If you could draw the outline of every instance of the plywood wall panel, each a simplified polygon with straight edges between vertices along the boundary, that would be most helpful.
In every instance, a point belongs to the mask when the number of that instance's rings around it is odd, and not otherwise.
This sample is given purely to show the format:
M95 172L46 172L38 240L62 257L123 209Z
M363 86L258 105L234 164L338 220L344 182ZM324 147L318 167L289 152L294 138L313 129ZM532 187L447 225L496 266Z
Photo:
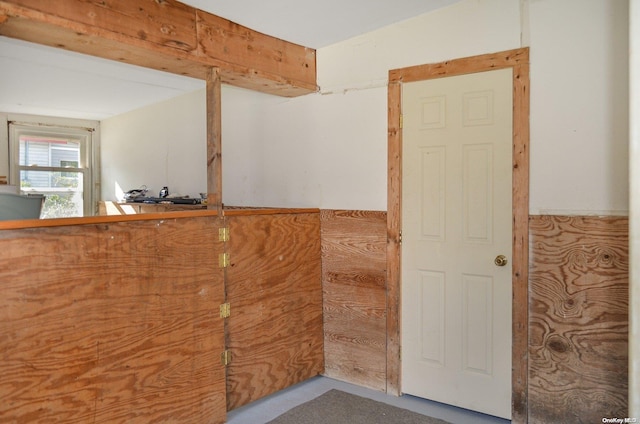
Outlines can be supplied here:
M323 372L322 301L320 255L320 219L317 213L289 213L269 215L246 215L226 216L231 239L226 243L231 262L226 271L227 299L231 306L231 315L228 319L228 347L231 352L232 360L227 372L228 410L236 408L319 374Z
M382 391L386 389L386 213L373 211L351 211L323 210L321 214L322 222L322 275L324 302L325 375L334 378Z
M529 359L529 422L542 423L557 423L561 422L584 423L601 422L603 417L627 417L628 365L628 273L629 261L628 238L628 219L620 217L589 217L533 216L530 220L530 306Z
M217 315L217 306L224 297L222 275L215 262L223 244L217 241L216 217L155 220L0 231L0 422L23 423L170 423L221 423L225 421L225 374L218 357L224 346L223 322Z

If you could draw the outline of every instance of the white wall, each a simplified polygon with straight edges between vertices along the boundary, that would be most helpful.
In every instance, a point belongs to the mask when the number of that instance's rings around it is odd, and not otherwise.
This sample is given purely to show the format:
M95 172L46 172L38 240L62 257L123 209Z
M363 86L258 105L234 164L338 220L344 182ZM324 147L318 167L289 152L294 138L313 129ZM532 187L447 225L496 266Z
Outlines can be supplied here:
M464 0L451 6L407 20L317 51L318 71L318 82L323 93L375 86L386 86L389 70L420 64L440 62L449 59L469 56L511 49L520 47L520 26L521 19L519 2L512 0Z
M198 197L200 192L206 192L206 97L204 89L104 120L101 124L102 190L102 200L120 200L121 190L127 191L145 185L150 189L150 195L157 196L162 186L168 186L171 193Z
M630 217L630 288L629 311L630 319L629 342L629 417L640 417L640 253L640 169L637 165L640 161L640 2L636 0L630 0L630 141Z
M264 160L260 174L244 175L224 174L225 203L251 204L252 192L259 193L256 199L269 204L334 208L386 210L386 83L389 69L517 48L531 44L531 213L604 214L626 214L628 210L627 130L628 126L627 90L628 64L627 54L628 4L626 0L465 0L455 5L318 50L318 81L322 93L295 99L271 99L259 94L249 119L258 118L250 124L260 136L254 142L246 140L238 144L234 128L224 130L224 168L244 169L241 151L259 151Z
M379 89L328 96L310 95L294 99L285 99L231 89L223 93L223 199L226 204L241 205L336 208L355 209L359 208L386 209L386 89Z
M531 44L531 213L602 214L626 214L628 210L628 1L622 0L464 0L455 5L317 50L319 93L291 99L277 97L229 87L223 88L223 201L229 205L242 205L387 210L387 77L390 69L517 48ZM184 105L182 119L174 119L171 113L155 111L143 117L149 128L158 126L157 135L118 133L119 141L105 157L116 159L121 148L138 155L154 155L148 178L124 178L137 170L132 162L123 163L104 180L107 191L117 175L127 189L146 184L155 190L164 185L193 193L205 190L205 170L196 166L204 156L204 112ZM200 114L203 129L189 128L192 134L183 138L179 148L167 140L158 149L150 148L171 133L164 125L189 121L188 113ZM205 98L196 96L192 100L203 106ZM103 150L109 149L109 140L103 135ZM117 131L105 120L104 131ZM168 156L163 149L168 142L170 147ZM185 175L185 163L192 168ZM200 143L188 144L199 137ZM103 175L110 173L105 165Z
M226 173L229 167L243 168L233 131L223 127L224 197L226 204L243 204L252 202L238 194L250 191L238 187L250 186L260 193L265 204L288 206L311 206L320 208L386 210L387 200L387 95L386 83L389 69L520 47L520 18L519 3L511 0L468 1L321 49L317 51L318 82L322 93L293 99L266 98L259 96L263 111L256 113L270 119L256 119L261 136L254 149L263 152L263 174L252 180L242 180ZM223 112L229 114L228 104L223 97Z
M583 214L628 214L628 0L532 0L530 4L531 41L531 189L530 208L532 213Z

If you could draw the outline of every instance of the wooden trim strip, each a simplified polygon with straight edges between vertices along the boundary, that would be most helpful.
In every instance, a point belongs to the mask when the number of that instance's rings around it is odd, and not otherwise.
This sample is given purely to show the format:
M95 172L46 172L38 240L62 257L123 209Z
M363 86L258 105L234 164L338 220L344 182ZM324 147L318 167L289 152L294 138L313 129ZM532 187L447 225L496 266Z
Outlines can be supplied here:
M154 213L143 214L98 216L69 218L41 219L18 220L6 221L0 221L0 231L5 230L52 227L85 225L105 224L121 222L142 221L191 218L198 217L213 217L218 216L217 210L194 210L192 211L178 211Z
M513 67L523 64L528 65L529 61L529 57L528 48L522 48L507 51L457 59L433 64L428 64L393 70L389 71L389 82L412 82L441 77L449 77L471 73L487 71Z
M124 215L108 215L85 217L69 218L39 219L0 221L0 231L18 229L84 225L139 221L192 218L197 217L217 217L219 214L217 209L204 209L203 210L177 211ZM279 214L296 214L319 213L321 209L315 208L256 208L226 209L226 205L222 213L226 216L272 215Z
M401 241L400 237L401 225L401 204L400 199L402 191L402 137L400 124L401 102L401 84L397 82L390 82L388 88L388 194L387 217L387 375L386 390L388 394L401 395L400 350L400 306L401 302L400 275Z
M526 54L526 62L517 64L513 68L513 165L512 182L513 186L512 199L513 208L512 293L513 298L512 309L512 423L528 423L528 357L529 335L529 191L529 159L530 127L529 123L530 103L528 49L523 49Z
M388 157L388 246L387 250L388 280L388 300L387 313L388 320L387 389L389 393L400 394L400 325L400 289L401 285L400 264L400 254L402 162L402 130L398 129L401 112L401 83L508 68L513 68L513 201L513 306L512 423L527 423L528 405L527 389L528 384L528 239L529 179L529 48L512 50L393 70L389 72L388 102L389 106Z
M225 216L238 216L261 215L291 214L297 214L320 213L320 209L316 208L237 208L227 209L227 206L224 206L223 212Z

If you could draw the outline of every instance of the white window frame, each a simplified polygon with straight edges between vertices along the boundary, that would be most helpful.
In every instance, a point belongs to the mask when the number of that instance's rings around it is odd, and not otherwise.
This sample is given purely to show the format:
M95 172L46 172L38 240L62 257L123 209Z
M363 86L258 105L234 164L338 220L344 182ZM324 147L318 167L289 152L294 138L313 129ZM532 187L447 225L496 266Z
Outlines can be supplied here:
M99 197L100 178L99 156L99 122L66 118L61 118L27 115L5 115L7 126L7 145L9 152L8 156L9 184L17 186L20 190L20 170L79 172L83 173L83 216L89 216L97 214L97 201ZM19 165L19 139L22 134L32 135L37 134L44 136L50 135L67 137L81 142L80 165L76 168L46 167L31 167L27 165Z

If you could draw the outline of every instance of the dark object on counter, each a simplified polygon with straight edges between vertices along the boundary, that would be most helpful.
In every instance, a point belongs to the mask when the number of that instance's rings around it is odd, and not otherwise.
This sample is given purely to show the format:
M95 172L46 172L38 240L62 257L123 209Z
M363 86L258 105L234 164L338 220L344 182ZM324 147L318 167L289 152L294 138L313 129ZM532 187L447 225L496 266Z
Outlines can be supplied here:
M147 187L144 185L139 188L140 189L135 189L127 191L125 194L125 200L129 201L130 200L137 197L144 197L148 191Z
M201 199L195 198L174 198L152 197L138 197L128 200L128 202L133 203L148 203L152 204L157 203L187 204L191 204L195 205L197 204L201 204Z
M166 198L168 196L169 192L169 191L167 186L164 186L161 190L159 194L159 197L162 198Z

